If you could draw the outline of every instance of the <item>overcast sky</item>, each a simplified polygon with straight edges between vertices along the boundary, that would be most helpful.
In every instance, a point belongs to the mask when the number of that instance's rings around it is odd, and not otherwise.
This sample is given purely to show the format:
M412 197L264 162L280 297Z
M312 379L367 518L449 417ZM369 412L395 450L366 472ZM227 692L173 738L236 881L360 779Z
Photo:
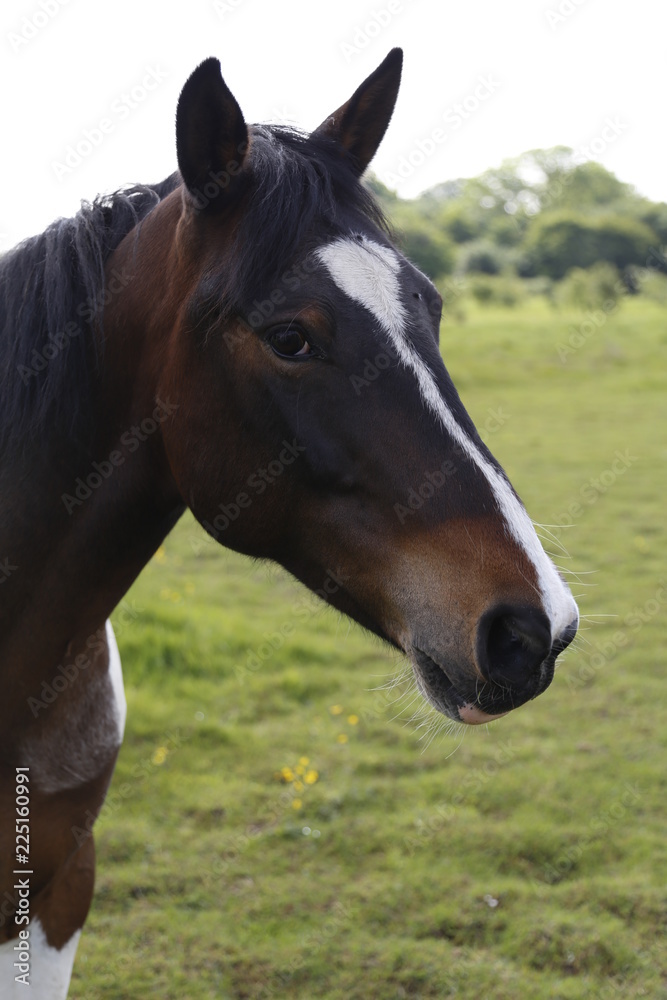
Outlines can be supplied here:
M565 143L594 158L655 200L667 200L665 69L666 8L654 0L466 0L445 3L438 0L335 0L116 0L112 3L74 0L4 0L0 12L0 98L2 110L2 200L0 204L0 250L43 228L56 216L74 214L81 200L132 182L161 180L175 169L174 114L180 87L198 62L213 54L221 60L223 73L248 121L281 121L311 129L342 103L395 45L405 50L403 83L394 120L373 165L378 176L406 198L449 178L472 176L526 150Z

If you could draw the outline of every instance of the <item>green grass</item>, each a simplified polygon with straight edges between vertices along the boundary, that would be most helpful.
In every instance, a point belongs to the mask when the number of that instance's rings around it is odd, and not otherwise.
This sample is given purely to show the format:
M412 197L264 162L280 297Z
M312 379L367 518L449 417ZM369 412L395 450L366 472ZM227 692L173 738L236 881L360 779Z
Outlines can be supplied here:
M566 655L547 694L488 728L438 736L426 749L407 717L406 702L379 688L400 665L391 652L312 598L280 570L263 567L212 545L188 516L145 570L115 616L130 705L126 737L107 804L96 826L98 871L95 901L77 953L72 998L292 998L337 1000L453 997L533 1000L662 997L667 989L666 918L664 647L667 466L667 333L663 309L629 300L562 362L557 350L586 317L554 312L538 301L513 311L467 307L467 320L443 324L442 354L468 408L537 521L551 526L573 557L566 561L585 621L576 647ZM295 769L303 757L318 779L300 789L279 775L283 766ZM297 625L287 638L277 636L287 622Z

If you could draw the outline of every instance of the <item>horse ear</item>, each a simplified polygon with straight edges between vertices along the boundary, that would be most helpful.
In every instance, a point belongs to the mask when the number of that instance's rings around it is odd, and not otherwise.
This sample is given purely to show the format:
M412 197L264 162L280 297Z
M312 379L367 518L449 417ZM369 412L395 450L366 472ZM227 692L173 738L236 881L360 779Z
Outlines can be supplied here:
M393 48L376 70L362 83L349 100L325 120L314 132L318 135L324 135L338 142L351 157L355 170L359 176L363 173L375 154L386 131L393 112L400 84L403 54L401 48Z
M179 98L176 119L176 143L179 168L185 184L198 209L213 212L220 210L228 202L238 185L239 176L247 150L248 132L240 107L221 76L220 63L216 58L209 58L200 64L186 81Z

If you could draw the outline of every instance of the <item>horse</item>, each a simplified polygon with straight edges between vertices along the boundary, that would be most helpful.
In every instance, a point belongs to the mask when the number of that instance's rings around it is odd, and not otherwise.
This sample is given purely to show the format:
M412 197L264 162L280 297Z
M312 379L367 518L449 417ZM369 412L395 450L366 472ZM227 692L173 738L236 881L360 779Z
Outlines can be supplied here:
M95 863L92 823L103 805L123 736L126 712L120 658L108 616L187 507L215 540L237 551L278 563L313 591L409 658L420 693L440 712L459 723L486 724L541 694L551 682L556 661L579 627L577 606L504 472L480 438L445 368L438 345L442 300L434 285L397 248L390 227L362 178L388 127L399 89L403 52L395 48L353 95L310 133L278 125L248 125L214 58L206 59L188 78L178 100L176 123L177 172L157 185L137 185L97 199L7 253L0 263L0 377L2 382L0 495L1 809L12 821L2 833L0 996L15 997L29 982L36 997L53 1000L67 995L76 948L92 900ZM256 474L274 462L284 471L269 480Z

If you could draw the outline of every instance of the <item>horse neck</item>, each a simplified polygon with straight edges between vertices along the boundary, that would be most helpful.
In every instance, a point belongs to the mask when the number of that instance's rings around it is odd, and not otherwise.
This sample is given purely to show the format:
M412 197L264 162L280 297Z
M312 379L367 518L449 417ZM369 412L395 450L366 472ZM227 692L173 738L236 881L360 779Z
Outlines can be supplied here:
M46 659L81 629L94 630L105 620L185 508L171 477L162 444L162 424L175 415L169 400L156 398L160 352L156 342L159 324L149 322L152 301L165 309L170 270L169 251L170 221L179 216L174 204L161 221L165 239L157 241L155 224L127 237L107 262L107 280L112 291L104 316L104 350L102 366L95 385L95 413L90 415L91 431L84 446L74 445L61 434L23 458L19 474L14 476L0 534L1 556L7 551L11 565L18 567L3 589L0 611L0 652L20 648L23 635L43 636L53 649L41 651Z

